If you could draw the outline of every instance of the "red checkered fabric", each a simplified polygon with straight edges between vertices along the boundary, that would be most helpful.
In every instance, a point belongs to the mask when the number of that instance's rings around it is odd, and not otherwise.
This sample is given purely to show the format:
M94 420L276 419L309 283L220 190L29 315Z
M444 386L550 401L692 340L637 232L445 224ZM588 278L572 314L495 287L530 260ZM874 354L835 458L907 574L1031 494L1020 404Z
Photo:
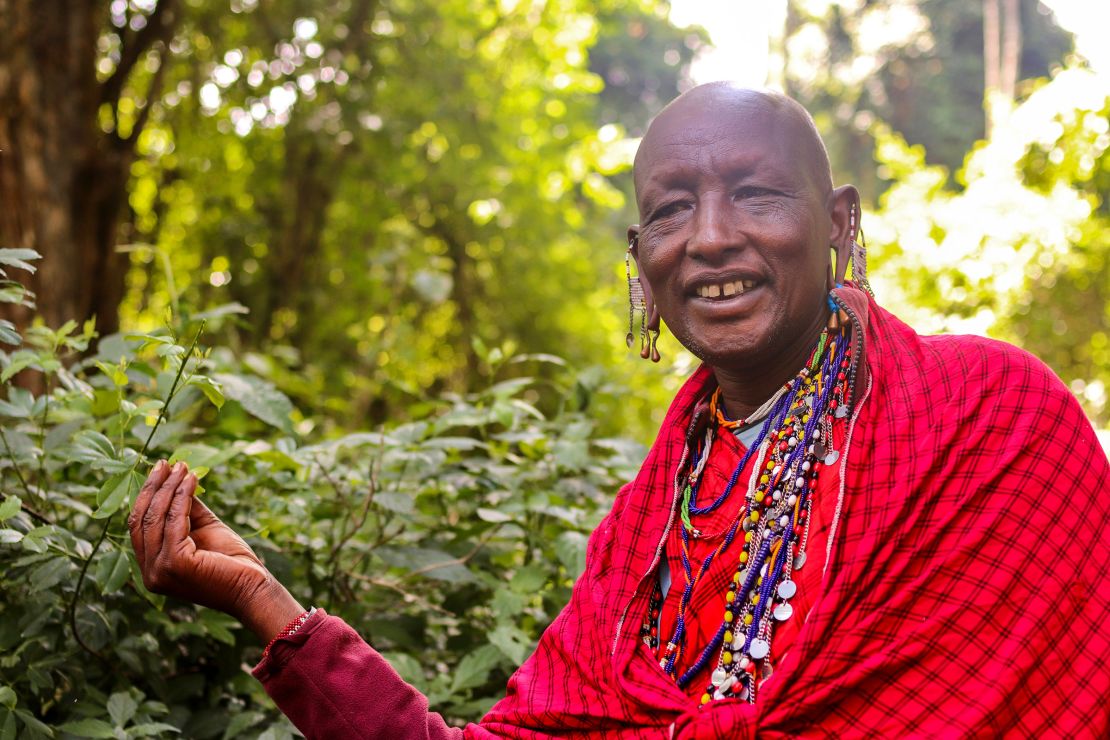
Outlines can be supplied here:
M700 706L668 678L638 637L666 529L673 514L673 481L691 408L703 395L710 372L700 369L677 395L639 475L620 491L612 510L591 537L585 573L576 584L570 603L545 632L536 651L510 679L507 694L480 723L461 731L446 727L407 686L345 625L318 620L296 636L300 648L275 647L276 661L257 670L279 704L310 737L355 728L360 736L400 738L697 738L809 736L1032 736L1105 737L1110 735L1110 637L1104 624L1110 616L1110 465L1081 409L1062 383L1036 358L1011 346L976 337L921 337L855 289L843 288L836 294L864 324L865 370L841 454L843 475L829 528L827 563L810 611L754 705L728 699ZM313 711L309 704L326 700L343 710L340 725L334 711ZM385 717L396 730L382 735ZM703 615L716 623L719 608Z

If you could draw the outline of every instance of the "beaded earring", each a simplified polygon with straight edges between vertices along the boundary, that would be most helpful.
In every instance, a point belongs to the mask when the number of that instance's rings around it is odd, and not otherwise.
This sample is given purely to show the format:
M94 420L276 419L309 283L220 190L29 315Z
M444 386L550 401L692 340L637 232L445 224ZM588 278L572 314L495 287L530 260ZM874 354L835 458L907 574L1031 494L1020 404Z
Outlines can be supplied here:
M625 338L627 347L631 349L635 341L634 329L636 312L640 312L640 322L639 333L641 358L659 362L661 357L657 347L657 343L660 332L658 328L647 328L647 315L648 311L645 293L638 277L631 274L631 253L636 241L630 239L625 257L626 275L629 298L629 327Z
M635 243L634 240L630 240L625 257L626 276L629 299L629 327L625 338L627 347L631 350L635 340L634 329L635 313L640 311L641 319L639 333L642 353L646 338L646 301L642 285L637 277L633 277L631 273L631 252Z
M857 205L853 202L850 212L850 233L852 273L855 283L874 298L874 293L867 278L866 244L861 225L858 224L857 215Z

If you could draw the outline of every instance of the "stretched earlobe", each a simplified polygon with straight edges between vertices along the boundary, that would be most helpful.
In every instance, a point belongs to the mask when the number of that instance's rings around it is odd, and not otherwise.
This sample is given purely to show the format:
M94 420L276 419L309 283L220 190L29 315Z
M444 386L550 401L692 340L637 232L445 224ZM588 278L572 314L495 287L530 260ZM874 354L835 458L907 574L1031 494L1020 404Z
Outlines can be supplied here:
M830 236L830 247L835 250L835 265L833 275L833 287L843 284L846 280L849 263L853 261L859 225L860 201L858 190L853 185L845 185L835 189L830 193L828 206L832 224ZM853 265L853 278L857 269Z

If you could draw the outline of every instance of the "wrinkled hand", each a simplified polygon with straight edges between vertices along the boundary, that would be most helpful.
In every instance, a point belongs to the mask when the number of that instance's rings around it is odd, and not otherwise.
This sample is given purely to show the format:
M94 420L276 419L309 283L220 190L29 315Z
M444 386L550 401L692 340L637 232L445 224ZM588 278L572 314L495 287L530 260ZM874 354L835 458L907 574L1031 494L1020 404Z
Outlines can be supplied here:
M171 596L219 610L234 616L266 642L304 610L270 573L246 542L194 497L198 480L181 461L172 466L161 460L151 471L137 498L128 521L131 538L145 585L152 592Z

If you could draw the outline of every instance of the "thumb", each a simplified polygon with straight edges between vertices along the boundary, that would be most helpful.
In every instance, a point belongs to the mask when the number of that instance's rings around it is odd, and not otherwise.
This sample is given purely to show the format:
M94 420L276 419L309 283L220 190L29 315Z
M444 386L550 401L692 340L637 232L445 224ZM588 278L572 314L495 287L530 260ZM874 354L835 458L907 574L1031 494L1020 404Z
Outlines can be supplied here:
M221 525L222 521L212 513L210 509L198 498L191 496L190 522L193 529L199 529L208 526L217 525Z

